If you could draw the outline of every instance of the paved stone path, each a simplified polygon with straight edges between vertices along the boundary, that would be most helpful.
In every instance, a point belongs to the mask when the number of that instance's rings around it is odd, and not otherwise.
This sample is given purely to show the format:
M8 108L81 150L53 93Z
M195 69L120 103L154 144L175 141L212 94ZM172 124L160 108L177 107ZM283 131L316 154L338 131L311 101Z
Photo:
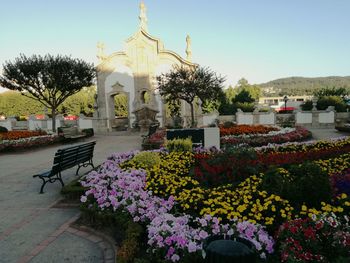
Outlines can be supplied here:
M39 194L41 180L32 177L33 174L50 169L53 161L53 157L57 149L70 146L71 144L57 145L28 151L9 153L0 153L0 263L33 262L70 262L74 263L85 262L114 262L114 253L108 244L95 235L70 227L71 223L75 221L79 215L79 208L58 208L53 205L61 199L59 182L45 185L44 194ZM127 136L122 133L114 133L103 136L99 135L88 139L97 141L95 148L93 161L96 166L104 161L111 153L139 149L141 145L141 137L138 133ZM73 179L76 167L62 172L63 179L66 184ZM87 172L89 168L81 168L80 174Z
M43 195L38 194L42 180L32 178L33 174L50 168L52 163L54 154L58 148L70 145L59 145L28 151L0 154L0 263L30 262L37 263L45 262L54 263L69 262L73 263L114 262L114 252L110 245L97 236L81 230L70 227L70 224L78 218L80 211L76 208L58 208L53 205L60 199L60 191L61 187L59 183L49 184L45 187L45 191ZM122 133L114 133L103 136L99 135L90 139L97 141L94 153L94 161L96 165L102 163L111 153L139 149L141 144L141 134L132 134L128 136ZM311 129L315 139L322 139L341 136L349 134L339 132L333 129ZM63 172L62 176L65 183L73 179L76 169L74 168ZM80 174L88 171L82 168Z

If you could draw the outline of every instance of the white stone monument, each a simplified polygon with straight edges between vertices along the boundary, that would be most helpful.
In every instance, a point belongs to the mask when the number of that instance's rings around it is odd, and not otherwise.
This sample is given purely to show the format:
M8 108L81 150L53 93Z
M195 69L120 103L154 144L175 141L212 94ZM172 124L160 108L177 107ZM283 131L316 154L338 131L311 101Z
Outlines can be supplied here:
M99 64L97 67L97 90L96 123L94 126L97 131L111 131L115 122L114 105L114 96L118 94L125 94L128 99L128 108L129 128L138 123L144 121L146 124L148 120L142 120L138 119L146 115L139 113L145 109L163 126L165 121L165 107L162 99L156 90L156 76L161 74L170 70L174 64L190 67L196 66L191 60L192 54L190 37L186 36L186 49L187 59L183 58L174 52L165 49L163 44L160 39L152 36L148 33L148 28L146 10L145 4L141 1L139 18L140 22L139 28L135 34L126 40L125 50L106 55L104 51L104 43L97 43Z

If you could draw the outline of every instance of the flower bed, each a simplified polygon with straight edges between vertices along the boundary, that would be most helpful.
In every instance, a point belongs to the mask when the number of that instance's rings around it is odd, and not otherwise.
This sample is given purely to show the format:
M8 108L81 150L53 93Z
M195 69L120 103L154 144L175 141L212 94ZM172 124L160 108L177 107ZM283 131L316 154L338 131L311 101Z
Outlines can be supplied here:
M8 151L12 150L23 149L40 146L52 144L60 141L60 138L56 135L43 135L41 136L31 137L13 140L4 140L0 141L0 151Z
M172 195L167 198L155 195L156 191L152 192L146 187L147 177L146 171L142 169L137 170L133 169L121 169L120 164L132 158L136 152L131 152L113 156L103 164L98 172L91 172L81 184L90 189L81 197L81 201L86 204L87 208L97 206L99 211L115 211L119 208L129 212L134 221L140 221L147 225L148 235L148 245L152 247L159 255L169 261L176 262L189 256L200 257L204 239L210 235L216 234L235 235L248 239L252 242L257 253L263 258L269 253L273 253L273 241L261 225L256 225L246 221L240 222L232 219L225 224L221 224L219 219L210 215L200 216L195 217L190 215L182 214L175 215L171 213L176 203ZM168 170L181 168L187 158L178 166L178 162L174 163ZM175 158L181 159L181 154L172 156L163 153L168 159ZM164 181L160 181L160 185L162 185L166 188ZM174 188L181 186L177 183Z
M272 131L279 131L280 129L276 127L272 126L258 125L238 125L230 127L225 127L221 126L220 129L220 136L235 135L233 136L243 135L262 134L267 134L271 132Z
M297 219L284 223L281 227L276 237L279 242L279 253L281 256L281 262L346 262L350 259L342 256L349 254L350 246L350 226L347 221L343 223L334 216L329 216L314 220L309 218L301 219Z
M44 131L9 131L7 132L0 133L0 140L17 140L19 139L32 137L46 135L48 134Z
M243 144L255 147L262 146L270 144L280 144L288 142L292 142L303 141L307 139L311 138L311 133L307 129L302 127L292 128L281 128L273 126L255 125L239 125L226 128L222 126L220 128L220 141L222 146L224 147ZM143 142L142 147L145 150L159 149L164 144L166 135L166 130L159 130L148 138Z
M164 150L156 151L161 159L149 166L135 161L135 152L114 155L102 165L99 171L91 172L82 183L88 189L81 199L87 210L95 210L99 213L111 213L118 210L127 211L136 222L141 222L147 229L147 241L153 256L173 262L199 262L203 242L208 235L221 234L238 236L248 239L253 243L257 254L263 258L273 252L273 241L266 231L272 234L282 225L298 218L311 218L314 222L318 222L322 216L331 215L344 226L343 216L350 213L350 200L347 194L338 192L333 199L329 197L322 199L323 195L303 190L303 199L294 198L292 202L284 197L294 193L289 188L285 190L274 187L274 182L266 181L267 175L263 174L253 175L244 175L250 171L240 168L242 176L220 182L221 178L215 179L219 181L212 185L207 184L208 178L202 181L194 176L196 163L195 156L199 156L203 159L221 153L213 150L209 151L198 149L196 154L189 152L168 152ZM298 181L299 185L306 185L304 180L310 180L309 185L325 185L336 169L345 170L349 168L349 154L345 154L322 160L317 160L310 164L289 166L270 173L270 178L277 178L277 183L281 182L280 178L290 185ZM282 248L284 243L279 235L277 239L279 251L277 255L280 260L288 260ZM335 154L340 142L325 150ZM314 198L315 207L303 204L310 197ZM320 248L316 251L324 258L326 252ZM206 169L212 173L213 165L209 164ZM307 251L302 249L299 254L308 256ZM314 149L318 149L320 144L315 142ZM253 152L245 152L241 157L251 154ZM310 158L314 155L306 155L302 158ZM226 174L226 169L217 172ZM348 234L349 230L345 227L344 233ZM347 252L339 252L348 257ZM303 150L299 153L308 153Z
M225 146L230 145L235 145L244 144L255 147L261 146L269 144L279 144L289 142L298 141L302 141L311 138L311 133L306 129L302 127L294 128L284 128L278 131L272 131L268 133L264 134L252 134L240 136L225 136L221 137L221 144Z
M304 152L312 150L324 150L334 148L342 148L350 146L350 137L346 136L327 140L314 141L304 142L289 142L281 144L270 144L263 146L254 148L259 152L261 153L282 152Z
M148 138L146 138L142 145L142 149L145 150L159 149L164 143L166 135L166 131L164 130L158 130Z

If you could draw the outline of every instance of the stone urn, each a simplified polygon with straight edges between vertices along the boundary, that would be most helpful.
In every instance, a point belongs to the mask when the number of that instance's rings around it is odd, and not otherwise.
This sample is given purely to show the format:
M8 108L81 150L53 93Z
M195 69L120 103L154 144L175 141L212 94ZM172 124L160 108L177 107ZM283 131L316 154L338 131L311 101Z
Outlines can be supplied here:
M152 109L146 106L144 106L138 109L133 112L135 114L136 118L136 120L133 125L134 127L138 127L142 133L149 130L149 126L156 124L160 125L159 124L159 123L156 119L156 115L159 111Z

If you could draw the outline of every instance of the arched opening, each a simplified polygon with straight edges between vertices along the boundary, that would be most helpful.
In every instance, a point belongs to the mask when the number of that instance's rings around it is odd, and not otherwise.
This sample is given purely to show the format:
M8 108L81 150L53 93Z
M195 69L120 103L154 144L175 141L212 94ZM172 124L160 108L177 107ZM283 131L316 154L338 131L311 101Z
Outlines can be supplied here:
M123 130L127 130L129 126L129 114L128 99L129 101L128 93L120 92L117 93L113 94L112 93L110 98L111 104L113 110L111 113L114 117L111 121L111 126L113 130L121 131Z
M141 98L141 103L144 104L148 104L150 101L150 95L148 91L143 91L141 92L141 96L140 100Z
M128 117L128 99L126 95L126 94L121 93L114 95L114 107L115 117L118 118L123 118Z

